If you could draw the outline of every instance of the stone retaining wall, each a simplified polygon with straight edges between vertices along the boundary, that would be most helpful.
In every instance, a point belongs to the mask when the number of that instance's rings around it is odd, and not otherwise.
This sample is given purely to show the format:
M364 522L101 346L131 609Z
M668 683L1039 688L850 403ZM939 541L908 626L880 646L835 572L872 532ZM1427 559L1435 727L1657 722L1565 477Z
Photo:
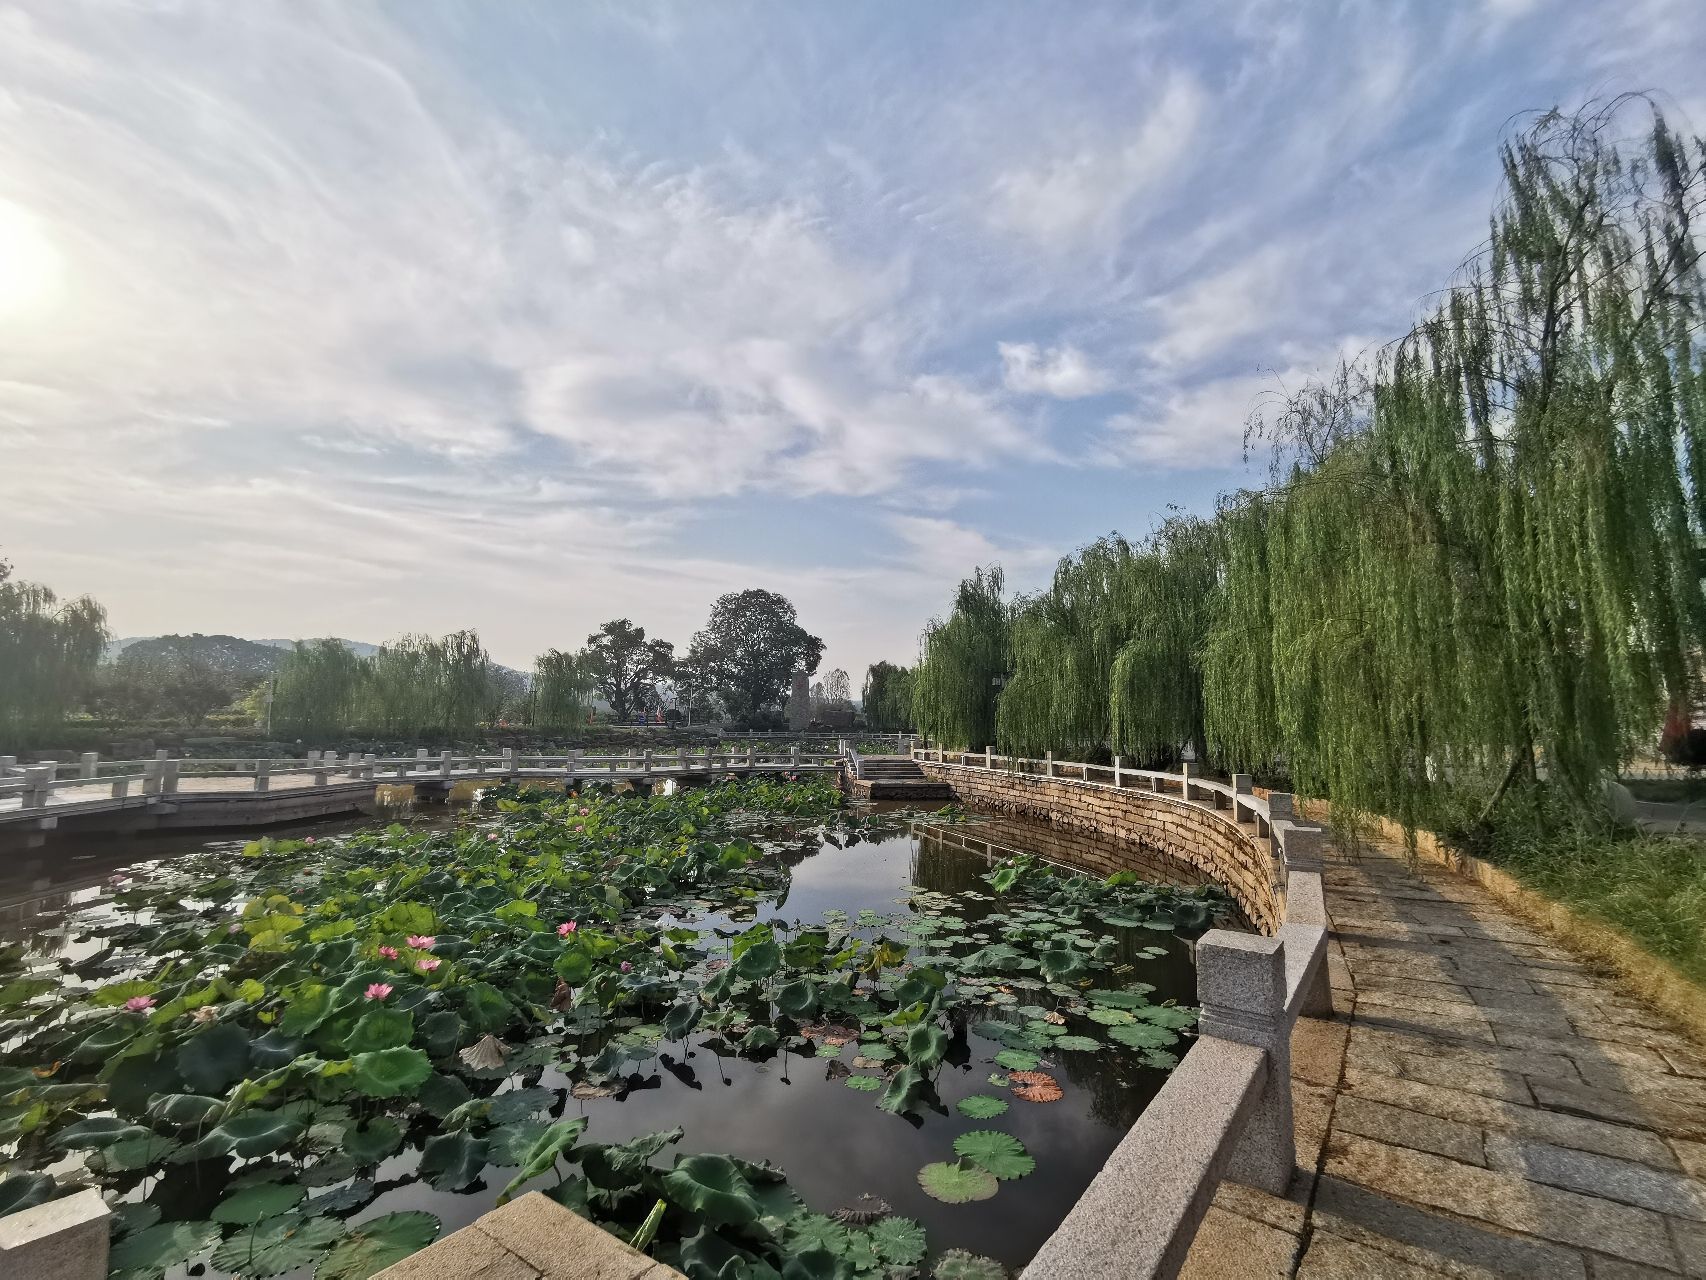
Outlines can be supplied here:
M948 783L958 801L973 810L1039 819L1066 830L1099 834L1154 850L1194 867L1227 889L1251 924L1263 934L1275 934L1284 919L1284 903L1276 887L1276 870L1269 840L1252 825L1235 823L1230 811L1211 810L1170 795L1130 786L1117 789L1108 784L918 761L926 777ZM1071 864L1103 877L1125 869L1142 873L1141 858L1098 843L1075 852Z

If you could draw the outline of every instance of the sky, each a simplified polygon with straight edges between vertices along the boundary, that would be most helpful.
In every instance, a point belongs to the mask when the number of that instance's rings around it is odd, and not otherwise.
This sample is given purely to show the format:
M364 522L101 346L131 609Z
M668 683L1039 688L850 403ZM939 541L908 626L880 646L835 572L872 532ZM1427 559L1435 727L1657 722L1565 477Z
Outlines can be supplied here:
M1040 588L1061 556L1105 533L1142 536L1173 509L1208 512L1218 492L1262 482L1267 465L1241 448L1250 409L1404 330L1482 237L1497 184L1497 140L1531 110L1650 90L1672 122L1706 133L1706 23L1695 0L1472 0L1154 3L529 3L525 0L0 0L0 553L22 577L103 602L116 635L193 632L384 639L475 626L497 659L518 668L622 615L683 647L719 593L759 586L785 594L827 646L823 669L916 659L919 630L974 565L1001 562L1016 589Z

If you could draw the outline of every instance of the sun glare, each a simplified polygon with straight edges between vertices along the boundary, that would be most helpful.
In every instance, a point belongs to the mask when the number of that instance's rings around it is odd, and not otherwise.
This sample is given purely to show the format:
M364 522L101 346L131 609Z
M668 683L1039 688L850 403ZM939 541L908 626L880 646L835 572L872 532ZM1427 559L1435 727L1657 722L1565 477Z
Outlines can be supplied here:
M15 204L0 200L0 322L10 319L47 305L58 291L61 272L60 255L33 216Z

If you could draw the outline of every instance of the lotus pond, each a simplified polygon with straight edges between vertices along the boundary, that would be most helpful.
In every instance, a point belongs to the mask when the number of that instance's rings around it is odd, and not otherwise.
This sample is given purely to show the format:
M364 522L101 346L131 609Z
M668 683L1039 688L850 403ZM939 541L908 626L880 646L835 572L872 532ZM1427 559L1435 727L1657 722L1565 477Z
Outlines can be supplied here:
M0 1214L94 1184L116 1209L113 1274L367 1277L515 1195L538 1189L692 1277L1000 1277L1024 1264L1062 1218L1172 1067L1194 1022L1189 942L1230 908L1214 886L1089 880L1025 856L994 860L964 847L963 815L850 811L828 783L749 781L655 797L494 790L453 829L375 828L353 834L222 847L123 875L26 941L0 950L0 1136L9 1157Z

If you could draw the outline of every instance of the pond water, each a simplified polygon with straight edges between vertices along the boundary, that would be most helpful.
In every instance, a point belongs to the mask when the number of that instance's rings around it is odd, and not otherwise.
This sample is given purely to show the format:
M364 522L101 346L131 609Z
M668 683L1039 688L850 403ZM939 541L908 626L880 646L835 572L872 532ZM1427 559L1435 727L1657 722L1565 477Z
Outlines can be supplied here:
M614 1144L679 1125L684 1135L659 1160L699 1151L778 1165L805 1205L822 1215L879 1201L923 1225L931 1258L953 1249L992 1258L1017 1272L1058 1224L1165 1079L1168 1055L1111 1046L1029 1054L1060 1087L1058 1100L1031 1103L1013 1092L996 1057L1018 1041L991 1032L1029 1027L1034 1046L1042 1007L1067 1009L1046 1032L1083 1037L1109 1030L1084 1016L1111 1011L1053 994L1035 977L990 983L983 1013L954 1022L956 1033L932 1080L939 1102L896 1115L875 1106L877 1094L848 1087L850 1074L890 1075L900 1063L859 1058L861 1043L834 1044L833 1018L782 1039L773 1051L737 1052L726 1036L703 1029L630 1052L596 1089L585 1088L587 1054L531 1064L499 1083L498 1091L545 1090L530 1125L584 1116L586 1140ZM760 891L736 904L670 902L652 916L655 928L691 927L711 952L757 922L799 928L828 922L850 936L928 938L941 927L986 948L1006 941L1022 902L994 893L986 878L1001 854L1060 854L1061 834L1015 820L939 824L925 815L866 834L814 827L766 830ZM353 1223L417 1209L437 1216L446 1235L490 1209L516 1169L492 1163L458 1190L436 1189L418 1175L421 1139L436 1132L433 1118L422 1116L401 1151L353 1178L321 1178L313 1196L347 1190ZM81 963L105 943L84 933L88 922L113 915L105 887L85 882L46 894L0 884L0 938L21 942L33 956ZM1172 930L1091 923L1080 948L1098 940L1122 987L1143 991L1152 1005L1195 1000L1191 944ZM956 1138L990 1129L1012 1136L1035 1161L1034 1174L1000 1182L999 1195L967 1203L945 1203L924 1191L918 1171L934 1162L953 1162ZM139 1180L116 1180L124 1199L160 1208L163 1220L205 1222L233 1189L230 1161L170 1164ZM977 1094L1009 1103L995 1118L972 1119L956 1105ZM1151 877L1189 886L1200 882L1193 871L1155 860ZM181 851L239 858L244 842L201 842ZM238 1274L200 1257L168 1276ZM167 859L131 868L141 878ZM321 837L350 829L319 824ZM180 849L145 849L158 858ZM550 1176L527 1189L550 1189ZM993 932L979 928L994 913Z

